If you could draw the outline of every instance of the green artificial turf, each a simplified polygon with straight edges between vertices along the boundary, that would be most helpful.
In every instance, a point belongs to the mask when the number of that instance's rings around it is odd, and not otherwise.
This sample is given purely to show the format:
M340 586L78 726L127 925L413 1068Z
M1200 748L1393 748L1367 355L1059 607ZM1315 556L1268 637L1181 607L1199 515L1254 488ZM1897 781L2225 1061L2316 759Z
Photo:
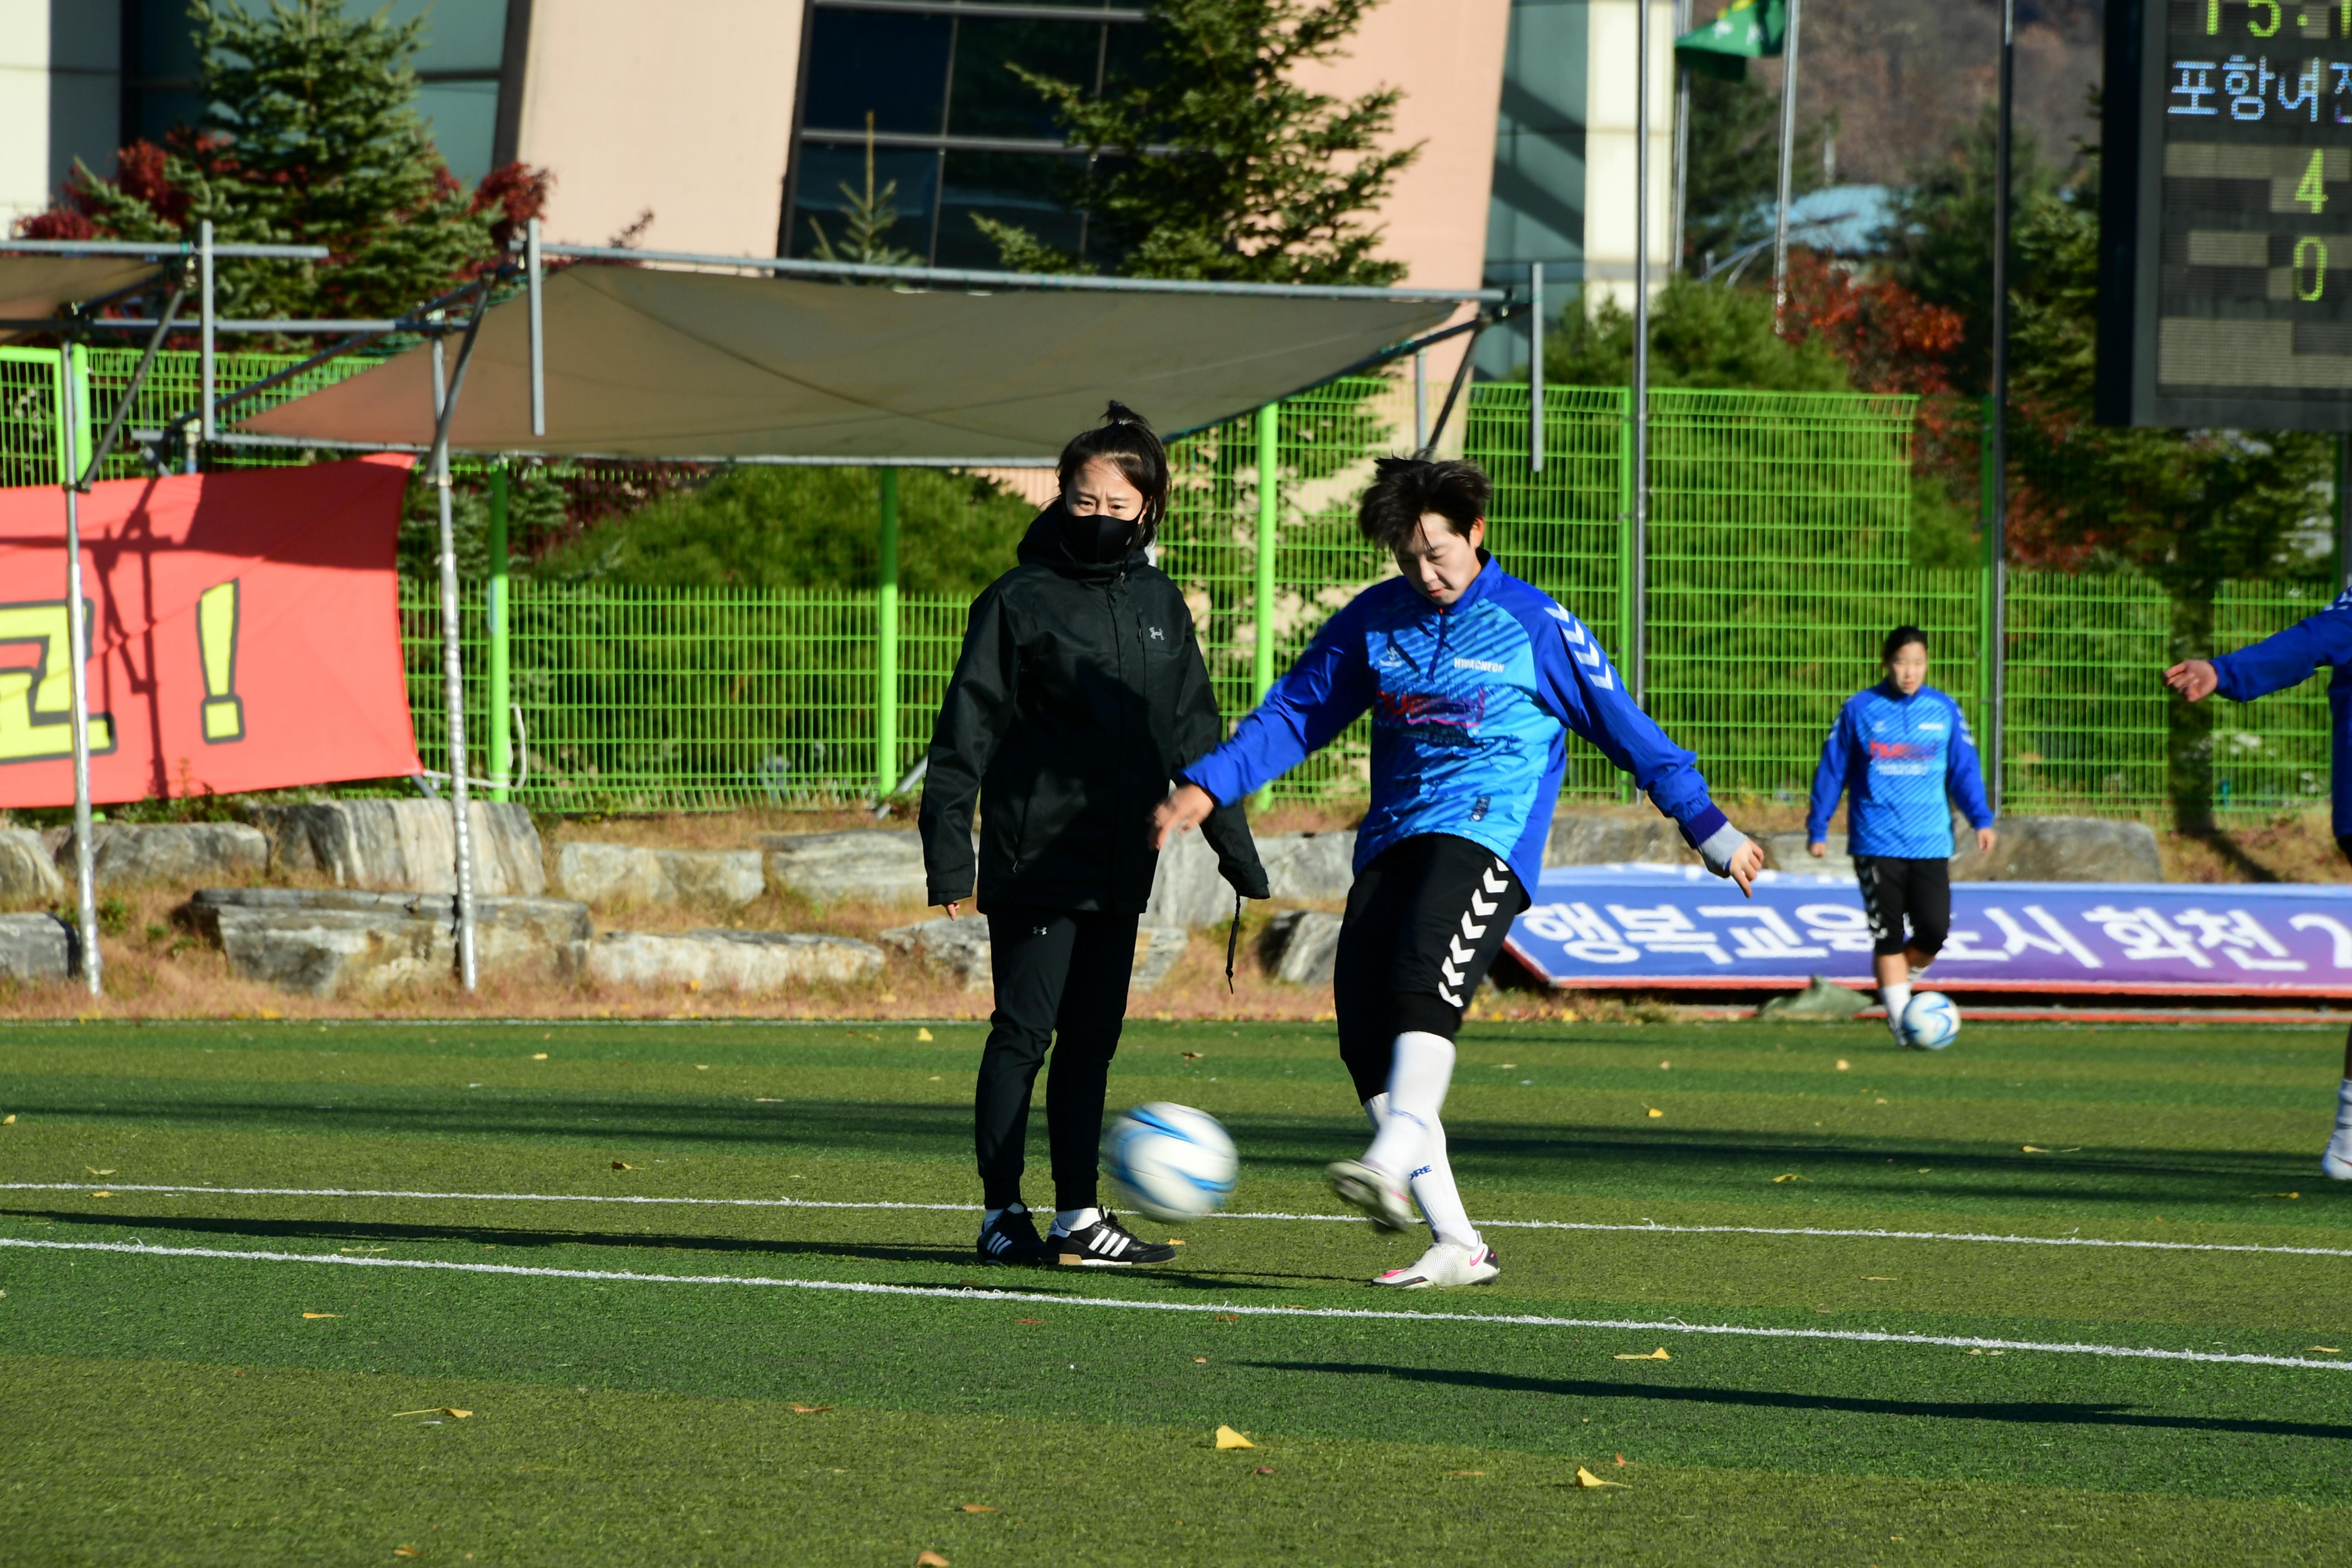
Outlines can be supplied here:
M2318 1175L2340 1042L2317 1031L1972 1026L1950 1053L1901 1054L1863 1028L1471 1026L1446 1122L1467 1201L1503 1258L1504 1279L1481 1291L1387 1295L1362 1284L1422 1245L1314 1218L1225 1218L1183 1227L1178 1263L1155 1270L987 1270L971 1261L970 1210L542 1201L562 1196L969 1205L969 1082L982 1032L969 1026L730 1026L237 1025L0 1026L0 1553L28 1562L390 1561L400 1544L448 1563L908 1563L928 1548L961 1563L1236 1562L2335 1562L2352 1520L2352 1196ZM1364 1136L1325 1028L1139 1023L1121 1048L1114 1100L1181 1100L1224 1120L1245 1157L1236 1212L1337 1216L1318 1170ZM1829 1234L1877 1230L2304 1250L2157 1250ZM2011 1348L1699 1333L1692 1326L1990 1339ZM2284 1356L2294 1367L2061 1353L2038 1343ZM150 1184L540 1195L532 1200L141 1191ZM884 1288L877 1293L682 1280L705 1276ZM1217 1425L1252 1432L1259 1449L1216 1452ZM1580 1463L1627 1489L1576 1488Z

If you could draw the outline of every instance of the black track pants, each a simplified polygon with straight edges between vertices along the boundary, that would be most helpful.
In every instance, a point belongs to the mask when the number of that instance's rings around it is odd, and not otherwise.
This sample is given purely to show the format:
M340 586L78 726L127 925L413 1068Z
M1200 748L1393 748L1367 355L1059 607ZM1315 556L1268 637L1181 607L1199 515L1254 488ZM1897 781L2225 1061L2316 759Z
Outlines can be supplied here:
M1351 886L1335 962L1334 1000L1341 1053L1361 1100L1386 1090L1396 1035L1412 1030L1454 1037L1466 1005L1500 952L1511 921L1530 901L1505 861L1480 844L1446 835L1423 835L1398 842L1366 867Z
M978 1078L975 1098L975 1148L986 1207L1002 1207L1020 1198L1033 1084L1050 1045L1055 1058L1047 1089L1046 1110L1056 1209L1076 1209L1095 1205L1108 1072L1121 1032L1137 938L1138 915L999 907L989 911L995 1005Z

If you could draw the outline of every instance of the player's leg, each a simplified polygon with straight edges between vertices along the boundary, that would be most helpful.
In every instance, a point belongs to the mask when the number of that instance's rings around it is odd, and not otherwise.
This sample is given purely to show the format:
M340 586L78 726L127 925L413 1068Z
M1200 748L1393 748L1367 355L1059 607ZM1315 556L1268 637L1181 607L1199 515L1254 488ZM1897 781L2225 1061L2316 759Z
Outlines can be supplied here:
M2352 1032L2347 1032L2346 1057L2334 1131L2323 1153L2322 1168L2326 1176L2341 1181L2352 1181ZM2336 839L2340 851L2352 860L2352 835L2338 835Z
M975 1152L983 1191L984 1217L976 1249L983 1262L1027 1263L1042 1260L1045 1248L1020 1196L1033 1084L1051 1042L1076 933L1076 921L1065 911L1003 907L988 911L995 1002L975 1088Z
M1905 879L1902 862L1884 856L1855 856L1854 859L1863 904L1874 942L1874 973L1890 1031L1898 1044L1903 1043L1901 1018L1911 996L1910 970L1905 956L1906 934Z
M1377 1138L1387 1123L1388 1090L1398 1028L1392 1012L1391 972L1428 853L1429 841L1416 837L1392 847L1366 867L1351 885L1335 958L1334 1005L1341 1055ZM1353 1177L1365 1190L1341 1194L1362 1207L1384 1228L1405 1230L1412 1224L1408 1168L1395 1172L1363 1171Z
M1048 1259L1076 1266L1114 1266L1166 1262L1175 1256L1173 1247L1141 1241L1097 1205L1098 1163L1108 1072L1123 1026L1139 922L1136 915L1089 911L1072 916L1076 930L1068 973L1060 997L1045 1102L1057 1213L1045 1242Z
M1949 937L1951 901L1948 860L1935 858L1922 858L1904 861L1906 879L1905 904L1911 931L1902 957L1909 981L1916 983ZM1896 1037L1909 1043L1899 1030Z

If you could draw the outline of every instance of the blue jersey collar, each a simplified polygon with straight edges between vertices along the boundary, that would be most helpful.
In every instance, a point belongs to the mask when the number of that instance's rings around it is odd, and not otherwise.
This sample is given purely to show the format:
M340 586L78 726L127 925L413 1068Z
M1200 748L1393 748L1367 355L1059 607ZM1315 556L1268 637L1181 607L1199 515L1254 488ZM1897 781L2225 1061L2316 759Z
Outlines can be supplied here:
M1482 569L1452 605L1441 607L1422 597L1417 591L1408 587L1427 609L1441 614L1459 613L1474 606L1491 593L1495 585L1505 574L1489 552L1482 548L1478 552Z

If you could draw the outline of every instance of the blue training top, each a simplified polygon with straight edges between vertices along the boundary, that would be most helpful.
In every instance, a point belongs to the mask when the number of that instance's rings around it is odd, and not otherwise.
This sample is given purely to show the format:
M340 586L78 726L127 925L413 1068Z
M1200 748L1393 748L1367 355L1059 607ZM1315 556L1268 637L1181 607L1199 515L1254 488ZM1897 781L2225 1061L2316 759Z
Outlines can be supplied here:
M2324 610L2251 647L2213 659L2221 695L2242 703L2299 683L2321 666L2333 667L2328 694L2331 717L2333 831L2339 836L2352 835L2352 768L2347 768L2347 758L2352 758L2352 591L2347 591Z
M1948 858L1954 851L1948 792L1976 828L1991 826L1995 819L1986 797L1974 742L1958 702L1943 692L1925 686L1906 698L1885 681L1848 699L1825 741L1812 786L1807 822L1808 843L1824 842L1828 821L1843 791L1851 786L1848 846L1850 854L1910 858Z
M1324 624L1298 660L1223 744L1178 774L1225 805L1242 799L1323 747L1369 708L1372 714L1370 808L1358 831L1356 869L1403 838L1441 832L1482 844L1507 861L1526 889L1536 888L1570 730L1592 742L1639 784L1720 874L1742 837L1712 804L1692 753L1674 744L1626 694L1599 642L1576 617L1532 586L1509 575L1482 552L1482 570L1452 607L1441 610L1402 577L1375 583Z

